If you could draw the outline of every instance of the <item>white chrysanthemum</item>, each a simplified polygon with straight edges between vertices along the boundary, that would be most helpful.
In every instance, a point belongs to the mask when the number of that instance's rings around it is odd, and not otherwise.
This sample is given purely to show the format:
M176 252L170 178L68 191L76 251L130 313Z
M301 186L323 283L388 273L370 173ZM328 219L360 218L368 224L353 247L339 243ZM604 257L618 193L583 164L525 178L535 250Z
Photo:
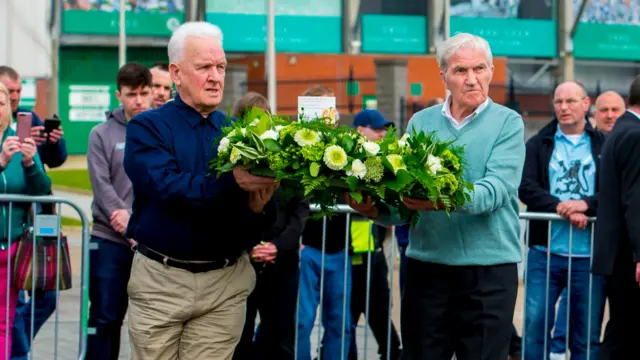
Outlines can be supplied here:
M234 164L240 159L241 155L237 148L235 147L233 147L231 151L230 158L231 163Z
M273 130L266 130L261 136L260 134L260 139L264 140L266 139L270 139L277 140L279 136L279 133Z
M409 136L408 137L408 133L405 133L398 141L399 146L403 147L408 144L406 142Z
M302 129L297 131L294 135L294 139L296 143L300 146L304 146L313 145L320 141L320 134L314 130L306 129Z
M345 173L349 176L354 176L360 179L363 179L366 174L366 170L367 170L366 166L361 160L357 159L353 161L351 166L351 170Z
M223 153L227 151L230 143L228 136L221 139L221 140L218 147L218 153Z
M429 154L427 160L426 166L429 170L434 175L442 169L441 160L439 157Z
M347 155L343 148L337 145L333 145L326 148L324 154L323 160L328 167L333 170L341 170L346 166L348 162Z
M380 150L380 146L376 143L372 142L367 142L363 144L364 149L371 155L374 156L376 156Z
M406 166L403 161L402 156L397 154L392 154L386 156L387 159L391 165L393 169L394 173L397 173L399 170L404 169L406 170Z

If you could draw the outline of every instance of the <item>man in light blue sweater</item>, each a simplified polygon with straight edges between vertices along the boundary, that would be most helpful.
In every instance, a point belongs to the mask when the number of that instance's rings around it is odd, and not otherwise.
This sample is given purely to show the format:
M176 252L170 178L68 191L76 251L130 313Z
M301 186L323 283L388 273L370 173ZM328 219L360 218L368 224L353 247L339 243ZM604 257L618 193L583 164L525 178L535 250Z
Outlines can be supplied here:
M488 43L479 37L463 33L452 37L440 45L437 52L443 82L450 93L444 104L426 109L414 115L409 124L409 133L435 131L441 140L452 140L466 148L467 165L464 177L475 186L469 203L449 216L440 211L435 211L431 201L405 198L404 203L408 208L420 211L420 219L415 228L410 229L406 283L403 296L401 321L404 347L402 359L450 360L455 352L458 360L476 359L487 360L507 359L513 314L518 287L517 263L522 260L517 194L525 159L524 126L521 117L513 111L493 102L488 96L490 83L493 75L492 54ZM358 204L350 198L349 203L354 209L384 225L401 224L395 210L381 205L377 206L368 201Z

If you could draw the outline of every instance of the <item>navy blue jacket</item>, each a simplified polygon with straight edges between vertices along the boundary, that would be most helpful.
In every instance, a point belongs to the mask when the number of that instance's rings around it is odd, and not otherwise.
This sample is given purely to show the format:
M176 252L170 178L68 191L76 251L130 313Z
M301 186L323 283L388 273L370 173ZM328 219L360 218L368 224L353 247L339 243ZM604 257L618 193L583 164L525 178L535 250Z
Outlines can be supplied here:
M126 235L156 251L179 260L192 260L206 261L236 258L244 251L263 239L264 233L277 219L277 209L271 200L260 215L252 213L248 207L248 194L237 185L232 173L226 173L216 180L216 174L209 172L209 163L217 154L217 148L214 144L227 120L226 115L218 111L213 112L206 118L178 97L159 108L143 112L132 119L127 126L124 162L124 168L132 183L134 196L133 209Z
M38 147L38 153L43 164L46 164L50 168L55 168L61 166L66 161L67 157L66 142L62 137L57 144L53 144L45 142ZM32 114L32 126L44 126L44 123L35 112L22 108L18 108L16 112L13 114L14 120L18 112L26 112Z
M528 212L556 213L556 208L561 201L550 193L549 172L549 166L555 145L554 140L558 125L558 121L554 119L526 142L526 156L522 179L519 189L519 198L527 207ZM541 245L546 247L548 243L548 221L530 221L529 246ZM604 135L593 128L587 120L585 131L591 139L592 154L596 168L596 174L599 170L600 153L605 139ZM596 175L595 195L583 198L588 206L587 216L595 216L598 203L598 176Z

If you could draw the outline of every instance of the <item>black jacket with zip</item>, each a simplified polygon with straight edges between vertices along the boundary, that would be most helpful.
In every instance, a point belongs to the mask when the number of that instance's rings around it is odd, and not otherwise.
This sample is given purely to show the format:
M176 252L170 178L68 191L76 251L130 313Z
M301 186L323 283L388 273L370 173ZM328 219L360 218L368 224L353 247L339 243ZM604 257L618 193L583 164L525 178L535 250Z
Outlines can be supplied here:
M523 176L519 190L519 198L527 207L527 212L556 213L556 209L561 200L550 193L549 172L548 170L555 144L555 136L558 126L558 120L554 119L526 142L526 156ZM587 216L595 216L598 202L598 177L600 154L605 138L603 134L593 128L586 118L585 131L591 139L591 146L592 154L596 168L596 179L594 196L589 196L582 199L588 204ZM547 246L548 242L548 221L530 221L529 247L538 245Z

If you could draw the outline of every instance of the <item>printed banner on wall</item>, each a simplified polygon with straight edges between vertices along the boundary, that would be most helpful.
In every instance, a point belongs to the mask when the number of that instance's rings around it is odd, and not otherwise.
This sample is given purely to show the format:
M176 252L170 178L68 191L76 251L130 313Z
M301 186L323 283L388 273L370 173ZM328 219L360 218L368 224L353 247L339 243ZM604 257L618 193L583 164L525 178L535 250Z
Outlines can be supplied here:
M640 4L640 0L609 0L607 1L590 1L587 5L578 25L573 44L575 57L581 58L636 61L640 60ZM581 4L580 0L573 0L573 5L576 16Z
M340 53L342 49L341 30L341 0L277 0L275 7L275 32L276 50L280 52L328 53ZM206 0L206 21L219 26L223 33L225 51L236 52L261 52L266 50L267 22L266 0L238 0L228 1Z
M529 57L555 57L557 53L557 26L554 18L555 0L451 0L450 15L450 34L453 35L459 32L469 32L485 38L491 45L493 55L498 56Z
M62 33L67 34L104 35L118 35L120 26L119 18L120 6L120 0L63 0ZM169 36L184 20L184 0L126 0L126 31L128 36Z

